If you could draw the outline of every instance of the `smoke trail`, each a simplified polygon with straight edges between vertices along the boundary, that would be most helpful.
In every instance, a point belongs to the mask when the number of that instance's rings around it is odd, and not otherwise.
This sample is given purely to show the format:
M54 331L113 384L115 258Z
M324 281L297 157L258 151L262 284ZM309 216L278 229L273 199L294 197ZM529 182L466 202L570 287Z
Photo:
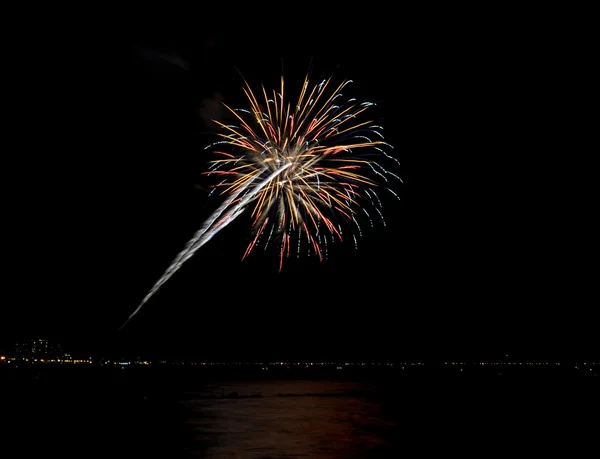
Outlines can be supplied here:
M232 195L217 208L188 242L185 247L176 257L143 299L135 310L119 328L120 331L140 310L143 306L159 289L181 266L186 261L194 255L196 251L212 238L217 233L225 227L241 214L245 209L246 205L269 183L276 178L279 174L293 164L289 162L275 171L257 185L248 193L235 205L231 209L225 216L218 220L225 211L239 196L242 192L247 191L253 180Z

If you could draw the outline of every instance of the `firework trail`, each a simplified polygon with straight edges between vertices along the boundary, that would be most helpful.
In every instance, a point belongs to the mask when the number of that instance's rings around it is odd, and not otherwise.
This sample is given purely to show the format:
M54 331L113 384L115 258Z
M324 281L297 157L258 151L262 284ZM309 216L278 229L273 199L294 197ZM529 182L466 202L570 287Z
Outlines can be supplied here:
M248 193L238 203L233 206L229 212L219 219L225 211L236 199L241 194L242 190L237 191L229 198L210 216L177 256L134 311L127 319L120 329L124 327L139 311L142 307L156 292L179 268L186 260L193 256L196 251L212 238L215 234L226 226L242 213L245 207L252 198L266 185L278 175L292 165L286 163Z
M273 238L279 242L279 271L294 246L299 255L303 240L321 262L326 255L328 241L342 240L342 224L348 225L354 233L362 234L359 219L366 219L372 225L372 218L367 209L372 208L385 224L380 208L382 203L375 189L380 187L399 197L387 184L389 178L402 182L400 178L382 165L384 160L400 164L383 149L391 146L383 140L382 128L372 121L359 118L374 103L367 102L359 103L354 99L344 100L341 90L352 81L347 80L328 93L331 78L324 80L310 88L307 74L295 106L285 101L284 94L284 80L282 76L280 90L269 97L263 86L262 93L264 100L259 101L246 81L244 91L249 103L249 109L233 109L223 103L240 125L228 125L215 121L222 129L220 140L206 148L213 148L220 159L213 160L207 173L221 179L213 188L228 197L209 217L173 261L121 328L125 326L169 278L201 247L253 204L251 213L253 237L242 258L246 258L265 235L265 247ZM369 154L357 154L358 149L365 149ZM228 151L221 151L221 145L226 146Z

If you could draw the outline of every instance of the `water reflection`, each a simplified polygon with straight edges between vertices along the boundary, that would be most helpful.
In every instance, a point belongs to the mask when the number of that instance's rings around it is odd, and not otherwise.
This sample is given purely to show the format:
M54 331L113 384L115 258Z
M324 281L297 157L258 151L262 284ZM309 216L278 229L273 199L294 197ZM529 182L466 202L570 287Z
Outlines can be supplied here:
M206 386L201 392L187 393L187 400L183 402L190 414L187 424L189 431L188 452L201 453L203 457L234 458L301 458L326 459L377 458L392 457L394 446L393 440L399 433L399 425L394 421L384 419L379 404L370 399L370 388L358 383L322 381L256 381L245 383Z

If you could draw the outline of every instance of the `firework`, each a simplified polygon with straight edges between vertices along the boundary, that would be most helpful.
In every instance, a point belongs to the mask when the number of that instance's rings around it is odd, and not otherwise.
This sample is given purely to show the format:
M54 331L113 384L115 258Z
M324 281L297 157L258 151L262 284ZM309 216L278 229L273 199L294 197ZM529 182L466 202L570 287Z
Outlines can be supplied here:
M224 104L237 124L226 124L216 121L221 129L218 141L208 146L216 155L205 174L218 178L212 190L227 198L204 223L129 317L128 322L183 263L218 232L244 212L250 212L252 237L243 255L243 260L259 245L277 244L280 272L286 258L293 253L299 255L305 246L322 261L327 255L328 244L342 240L345 230L355 240L362 233L361 222L367 221L372 227L373 214L385 224L378 190L385 190L397 198L391 182L401 182L401 178L384 165L389 162L394 168L400 163L386 151L393 147L385 141L381 126L364 115L375 104L345 98L342 92L352 80L347 80L333 87L330 78L311 86L307 74L297 100L292 104L285 99L283 76L278 90L269 94L263 86L260 99L246 81L243 89L249 105L244 109L234 109Z

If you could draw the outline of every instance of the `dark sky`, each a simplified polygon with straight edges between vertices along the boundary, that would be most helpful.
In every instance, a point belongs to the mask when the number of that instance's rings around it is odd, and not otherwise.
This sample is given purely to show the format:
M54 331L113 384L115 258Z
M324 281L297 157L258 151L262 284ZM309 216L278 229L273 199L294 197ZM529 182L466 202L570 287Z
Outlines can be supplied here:
M487 14L476 24L422 16L402 19L396 27L375 25L326 34L299 30L285 35L276 30L207 29L184 14L163 22L131 21L60 32L60 27L25 41L14 71L19 139L11 156L5 214L7 275L0 332L0 344L6 348L15 340L39 336L54 338L75 352L294 358L350 357L371 359L522 356L530 357L598 356L589 290L592 274L578 258L590 248L591 214L575 196L588 185L557 165L565 160L564 143L573 128L573 76L554 60L554 40ZM367 230L356 251L351 243L336 245L325 263L312 258L293 260L278 273L276 253L259 251L241 261L250 234L242 218L221 232L182 267L122 331L117 330L208 215L211 204L202 185L209 155L204 149L214 135L197 111L218 93L233 106L243 101L241 73L253 86L277 84L282 71L289 85L300 82L310 65L315 73L354 80L353 94L377 103L389 140L401 164L400 202L390 201L383 210L388 223Z

